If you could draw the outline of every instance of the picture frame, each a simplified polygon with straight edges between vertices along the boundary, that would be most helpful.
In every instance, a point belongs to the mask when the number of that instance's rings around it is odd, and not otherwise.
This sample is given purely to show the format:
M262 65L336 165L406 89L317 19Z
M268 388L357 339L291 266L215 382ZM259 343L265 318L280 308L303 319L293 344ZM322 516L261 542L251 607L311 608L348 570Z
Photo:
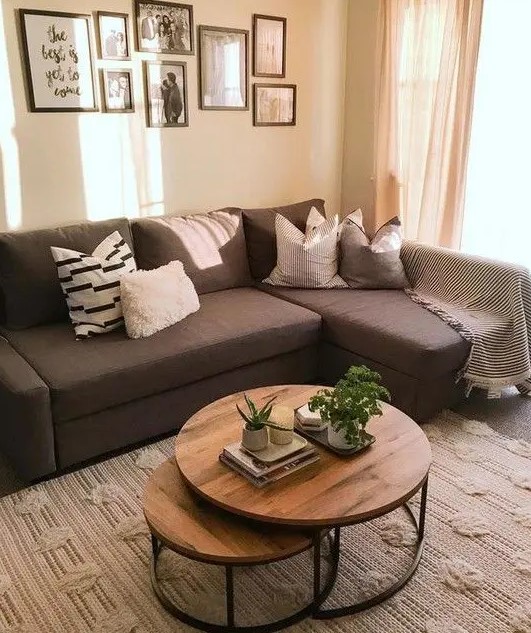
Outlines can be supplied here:
M152 0L134 0L135 18L135 27L137 50L143 52L185 55L194 55L194 32L193 9L192 5Z
M187 79L187 62L167 61L144 61L144 72L146 115L146 123L148 127L158 128L175 127L189 127Z
M253 17L253 75L257 77L282 78L286 78L286 50L287 28L287 19L282 17L254 14Z
M128 68L106 68L100 70L100 80L102 100L102 110L106 113L132 113L135 111L134 98L133 73L132 69Z
M273 126L296 126L297 93L297 86L294 84L270 84L254 83L253 108L253 125L258 127Z
M92 19L90 15L42 10L33 10L19 9L21 41L26 79L26 88L29 110L33 112L93 112L99 110L92 50Z
M99 58L105 60L115 60L126 61L131 60L131 55L129 29L129 15L124 13L119 13L102 11L98 11L96 15L98 50Z
M248 66L249 30L201 25L198 28L199 52L199 107L203 110L249 110ZM220 59L223 65L220 67Z

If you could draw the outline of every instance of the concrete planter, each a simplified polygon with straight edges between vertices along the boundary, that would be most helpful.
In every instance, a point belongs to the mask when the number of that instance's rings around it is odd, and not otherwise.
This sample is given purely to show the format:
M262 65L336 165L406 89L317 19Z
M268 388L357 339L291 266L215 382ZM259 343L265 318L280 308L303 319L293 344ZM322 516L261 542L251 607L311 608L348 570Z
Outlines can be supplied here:
M269 441L268 430L265 426L259 430L249 430L244 427L242 434L242 444L247 450L256 452L265 449L268 445Z

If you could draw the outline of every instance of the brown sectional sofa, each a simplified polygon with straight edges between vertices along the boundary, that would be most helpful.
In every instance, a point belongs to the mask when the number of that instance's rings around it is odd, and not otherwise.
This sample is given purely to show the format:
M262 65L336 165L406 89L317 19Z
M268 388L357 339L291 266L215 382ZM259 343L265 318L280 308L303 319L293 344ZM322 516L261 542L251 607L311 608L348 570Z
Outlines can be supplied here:
M185 219L114 220L49 230L0 234L0 286L1 296L0 357L0 450L11 460L21 475L30 481L119 448L176 430L201 406L231 392L269 384L318 382L333 383L352 363L365 363L380 371L393 396L394 404L421 421L460 397L462 391L454 385L456 373L467 357L469 346L452 328L414 303L402 291L308 290L273 288L260 283L275 264L274 210L225 210L236 228L220 248L214 264L205 267L195 253L194 226ZM122 330L76 343L48 246L55 245L89 252L113 230L119 230L133 249L139 268L151 268L181 258L200 295L201 309L180 323L149 338L132 342ZM323 201L315 200L277 210L302 228L312 204L324 212Z

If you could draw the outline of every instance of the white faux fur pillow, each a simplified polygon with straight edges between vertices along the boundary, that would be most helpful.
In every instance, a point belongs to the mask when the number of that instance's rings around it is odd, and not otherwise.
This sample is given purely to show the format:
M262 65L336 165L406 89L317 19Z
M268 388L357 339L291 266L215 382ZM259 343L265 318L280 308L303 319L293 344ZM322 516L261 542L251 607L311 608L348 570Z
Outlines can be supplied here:
M183 264L179 261L175 261L151 271L139 271L132 273L121 279L121 299L126 329L129 337L133 339L147 337L180 321L200 308L198 296L193 284L184 271Z

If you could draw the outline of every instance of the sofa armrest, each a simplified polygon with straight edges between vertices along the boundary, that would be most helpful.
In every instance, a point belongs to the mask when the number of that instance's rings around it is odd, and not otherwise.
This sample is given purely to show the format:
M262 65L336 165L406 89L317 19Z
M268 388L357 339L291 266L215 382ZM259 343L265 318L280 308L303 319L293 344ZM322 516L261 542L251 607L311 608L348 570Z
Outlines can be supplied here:
M0 449L22 477L27 480L32 480L54 472L56 468L54 437L49 389L27 361L14 350L6 339L0 336Z
M401 256L405 271L412 288L421 290L426 293L443 294L450 303L453 297L459 301L463 286L469 282L468 287L475 287L482 295L482 303L486 303L487 295L495 295L506 294L514 283L519 284L522 279L529 278L529 271L523 267L518 265L473 255L450 249L411 241L405 241L402 247ZM503 279L503 283L492 283L493 279L499 280Z

